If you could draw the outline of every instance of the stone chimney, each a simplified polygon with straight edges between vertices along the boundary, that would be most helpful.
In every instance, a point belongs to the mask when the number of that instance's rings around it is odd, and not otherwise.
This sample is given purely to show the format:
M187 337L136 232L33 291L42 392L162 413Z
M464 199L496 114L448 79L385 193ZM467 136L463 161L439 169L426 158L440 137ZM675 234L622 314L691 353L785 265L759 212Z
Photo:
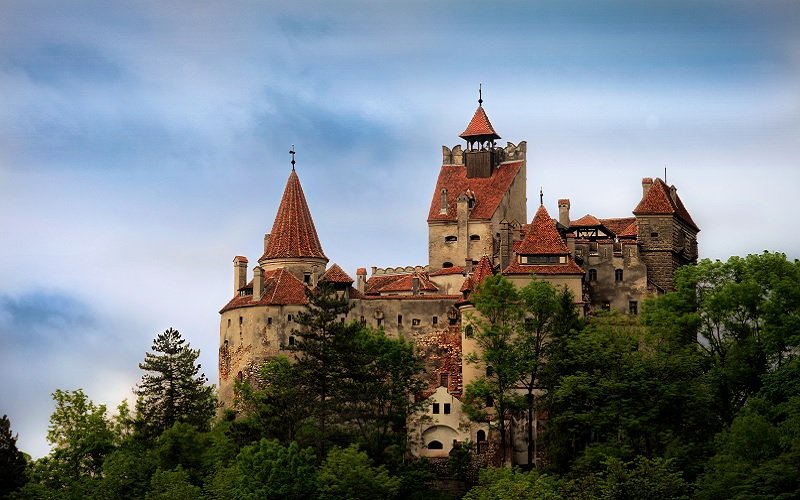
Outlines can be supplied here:
M356 286L358 291L365 294L366 280L366 274L367 276L366 268L358 268L356 274Z
M558 199L559 217L559 223L566 228L570 227L570 199Z
M237 294L238 290L245 286L247 282L247 276L248 258L241 256L236 256L233 261L234 269L234 294Z
M261 300L262 293L264 280L264 273L263 269L259 266L254 268L253 291L253 301L257 302Z
M670 196L672 200L673 204L677 204L677 188L673 185L671 186L670 187Z
M653 179L651 178L647 177L642 179L642 183L643 197L645 197L649 191L653 184Z
M266 253L270 237L270 233L266 233L264 236L264 252Z
M420 279L419 277L415 275L412 279L412 295L419 295Z

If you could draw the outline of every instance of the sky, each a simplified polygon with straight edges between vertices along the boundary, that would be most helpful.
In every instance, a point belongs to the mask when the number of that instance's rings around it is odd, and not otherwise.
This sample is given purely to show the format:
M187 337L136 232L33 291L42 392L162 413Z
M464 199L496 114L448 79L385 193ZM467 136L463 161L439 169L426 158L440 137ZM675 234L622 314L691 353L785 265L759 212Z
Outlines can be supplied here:
M641 196L641 177L668 177L698 225L700 257L718 259L770 250L800 258L797 218L800 178L800 9L798 1L679 0L668 2L541 0L534 2L447 1L425 2L120 1L3 0L0 6L0 413L9 415L19 448L37 458L49 452L46 436L53 391L83 389L93 401L115 409L142 377L138 366L156 335L173 326L198 350L204 373L216 383L220 309L233 295L233 256L259 257L291 168L289 148L296 147L297 170L326 255L354 277L357 267L427 264L427 213L441 160L441 145L455 146L476 108L479 82L483 89L484 107L503 143L528 141L528 213L532 217L542 188L545 205L554 216L559 198L570 198L573 218L589 213L599 217L629 217Z

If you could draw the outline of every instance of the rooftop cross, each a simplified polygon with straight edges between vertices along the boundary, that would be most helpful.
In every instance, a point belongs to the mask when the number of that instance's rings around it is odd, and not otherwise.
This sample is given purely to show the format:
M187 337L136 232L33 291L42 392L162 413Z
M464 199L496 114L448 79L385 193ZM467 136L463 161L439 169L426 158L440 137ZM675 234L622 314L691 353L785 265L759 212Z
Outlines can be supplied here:
M540 189L540 206L543 206L543 190L541 186Z
M292 171L296 170L295 169L295 162L296 164L295 158L295 154L296 154L294 145L292 145L292 147L290 151L289 152L292 156L291 165L292 163Z
M481 106L483 101L482 98L482 83L479 83L479 101L478 99L479 106Z

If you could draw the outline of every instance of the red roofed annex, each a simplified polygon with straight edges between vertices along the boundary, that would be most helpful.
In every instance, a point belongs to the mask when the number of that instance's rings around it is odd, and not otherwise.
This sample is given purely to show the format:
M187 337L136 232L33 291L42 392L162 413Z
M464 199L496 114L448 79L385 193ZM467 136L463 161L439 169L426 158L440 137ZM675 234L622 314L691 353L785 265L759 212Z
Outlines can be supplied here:
M502 274L518 288L536 279L573 292L576 309L583 315L606 309L636 315L645 297L671 290L677 267L698 261L697 236L699 230L673 186L657 178L642 179L642 198L629 200L632 212L606 217L588 213L572 221L569 198L557 199L557 218L550 217L541 192L533 219L528 219L526 141L498 146L499 137L479 99L477 108L460 137L464 143L442 148L442 160L432 194L427 218L428 234L428 263L407 266L358 268L353 278L337 264L328 262L292 157L290 172L270 232L264 236L263 254L253 266L245 256L234 256L233 295L220 311L219 399L223 408L234 406L234 381L254 377L264 361L280 355L292 356L296 316L305 310L307 293L326 281L353 306L345 318L411 341L427 363L429 406L410 423L411 455L446 458L455 441L481 443L492 434L487 422L472 422L460 412L463 387L479 375L474 366L463 363L464 353L475 349L469 317L473 312L470 296L487 276ZM444 415L432 410L441 406L453 410ZM526 457L516 456L516 463L525 463Z

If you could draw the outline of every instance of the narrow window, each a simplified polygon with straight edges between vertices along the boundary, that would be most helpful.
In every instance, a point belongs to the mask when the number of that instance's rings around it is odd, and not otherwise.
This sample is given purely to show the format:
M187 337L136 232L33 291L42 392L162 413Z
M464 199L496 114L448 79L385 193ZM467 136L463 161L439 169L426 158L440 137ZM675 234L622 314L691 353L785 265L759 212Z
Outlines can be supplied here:
M440 386L447 387L449 386L449 374L446 372L442 372L444 373L440 373Z
M398 315L397 320L398 325L402 325L403 318L402 315Z
M290 322L294 321L293 320L293 317L290 313L287 317L287 321Z
M615 272L615 281L618 282L622 282L623 280L623 270L621 269L616 269Z
M229 317L227 321L227 326L230 327L231 325L231 320Z
M468 338L472 338L474 334L474 329L472 325L470 324L465 327L465 337Z
M288 339L288 342L289 346L293 346L295 345L296 341L294 336L290 335Z
M412 326L416 327L420 325L421 322L420 319L415 318L413 319L412 320Z
M433 403L432 408L432 413L435 414L439 414L440 412L440 404L438 403Z
M267 323L268 325L272 325L272 318L270 317L267 318Z
M309 285L311 284L311 274L309 273L304 273L304 284Z
M447 195L447 189L443 188L441 191L440 202L441 202L440 213L443 214L447 213L448 204Z
M455 242L459 239L457 238L459 237L451 235L445 237L445 242L448 243Z
M243 323L243 317L241 316L239 316L239 325L241 326Z
M476 438L478 442L481 442L486 441L486 434L484 430L478 430Z
M451 405L448 403L444 403L443 406L443 413L446 414L450 414Z
M638 315L638 302L636 301L629 301L629 314L636 315Z
M438 324L438 318L437 316L433 316L432 319L432 325L435 326Z
M589 269L588 278L589 281L592 282L596 282L597 280L597 273L596 269Z

